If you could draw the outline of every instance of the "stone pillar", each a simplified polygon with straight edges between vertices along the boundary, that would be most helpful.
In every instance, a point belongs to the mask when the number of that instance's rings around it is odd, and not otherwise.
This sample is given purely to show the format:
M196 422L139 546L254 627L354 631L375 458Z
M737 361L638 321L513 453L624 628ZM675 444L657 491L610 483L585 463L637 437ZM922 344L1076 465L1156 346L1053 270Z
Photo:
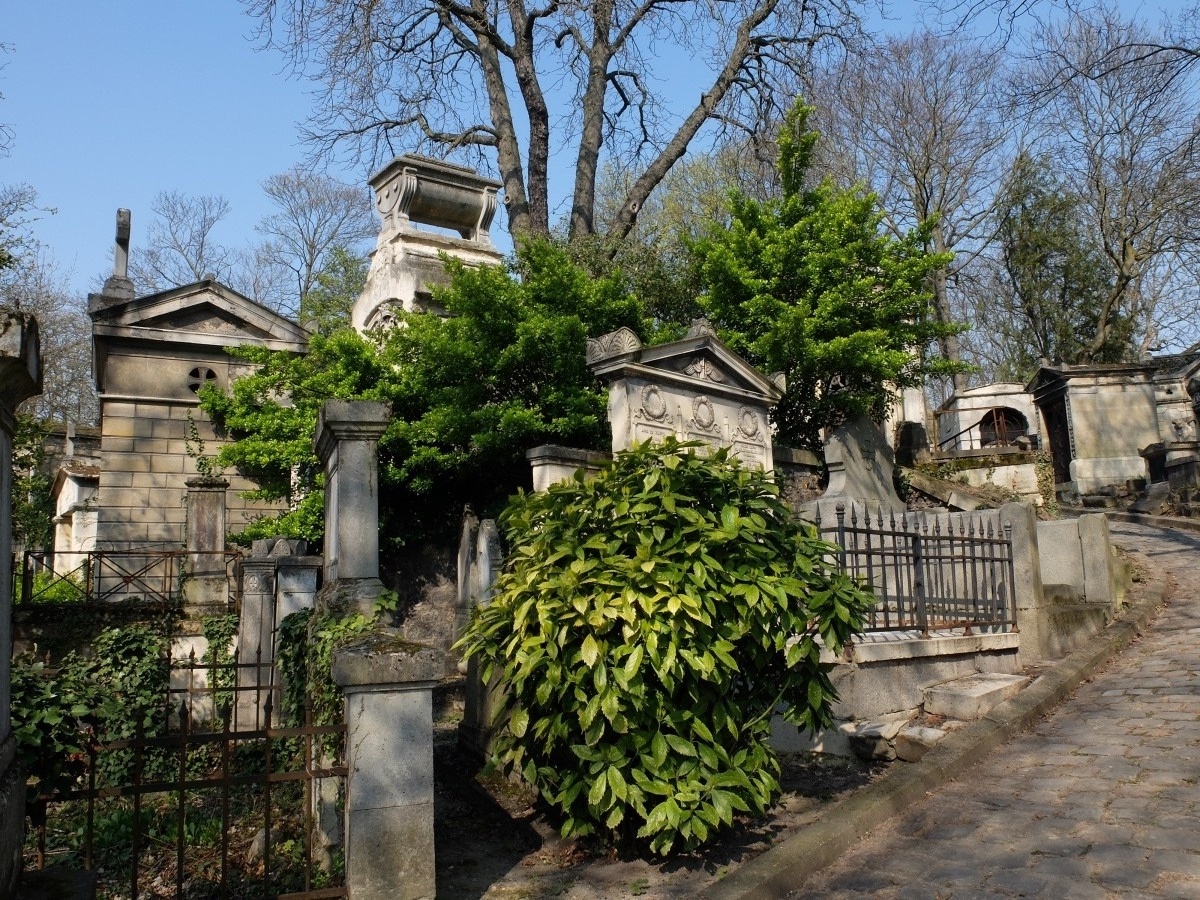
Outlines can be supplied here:
M25 811L25 777L16 758L16 744L11 721L12 575L12 450L16 408L24 400L41 392L42 376L38 327L33 317L9 308L0 310L0 897L15 897L21 865Z
M1020 666L1030 665L1046 657L1050 641L1049 624L1041 574L1041 564L1037 536L1037 524L1033 507L1020 503L1006 503L999 509L1001 525L1011 525L1012 546L1017 625L1020 633L1018 660Z
M432 689L443 674L444 660L439 650L403 641L393 629L381 629L334 652L333 677L345 693L347 773L345 810L346 884L351 900L417 900L435 897Z
M237 673L238 686L236 712L236 724L239 729L253 729L267 726L264 710L267 697L262 689L271 683L271 667L273 662L274 634L275 558L255 555L242 560L242 591L239 621L237 659L240 666L255 666L255 668L238 668ZM278 716L278 700L273 698L274 715Z
M1117 580L1117 572L1112 549L1109 524L1106 516L1101 513L1079 516L1078 529L1084 577L1084 595L1088 602L1102 604L1108 609L1110 619L1115 613L1120 592Z
M459 726L459 747L470 755L486 760L492 755L493 727L497 713L503 701L503 694L496 682L486 683L482 680L481 663L477 657L472 657L466 668L464 714ZM473 534L474 550L470 557L470 566L464 577L460 572L460 589L464 594L459 601L469 608L476 605L485 606L491 601L495 582L503 561L503 553L498 529L494 520L483 520Z
M230 483L221 477L199 476L185 481L187 492L187 576L183 586L185 603L206 615L221 612L228 603L229 591L224 554L226 547L226 492Z
M325 469L325 515L324 574L326 585L322 600L330 605L371 615L373 602L384 589L379 574L378 458L377 445L389 422L390 410L388 404L368 401L329 400L322 405L313 445Z

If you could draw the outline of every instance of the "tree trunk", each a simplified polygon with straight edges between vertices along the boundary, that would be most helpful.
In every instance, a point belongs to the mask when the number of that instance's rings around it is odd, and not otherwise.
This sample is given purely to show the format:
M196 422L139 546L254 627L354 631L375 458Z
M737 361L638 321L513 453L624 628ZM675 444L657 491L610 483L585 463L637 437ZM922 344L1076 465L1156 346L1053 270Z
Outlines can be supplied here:
M632 186L609 232L609 236L624 239L634 227L640 209L674 164L684 155L691 140L705 123L710 120L714 111L730 90L750 55L752 35L757 28L771 16L780 0L762 0L739 25L736 39L722 69L717 75L708 92L702 94L697 104L665 147Z
M595 190L599 155L603 137L604 107L608 82L608 66L611 59L611 48L609 34L612 6L607 0L595 3L593 11L593 34L589 57L588 79L582 103L582 127L576 167L576 174L569 232L571 239L594 233Z

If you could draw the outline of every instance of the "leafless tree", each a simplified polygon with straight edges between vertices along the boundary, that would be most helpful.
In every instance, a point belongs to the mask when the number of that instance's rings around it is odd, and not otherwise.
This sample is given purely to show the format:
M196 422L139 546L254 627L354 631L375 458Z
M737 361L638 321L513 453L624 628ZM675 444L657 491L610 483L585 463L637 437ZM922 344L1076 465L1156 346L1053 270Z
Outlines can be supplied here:
M224 197L212 195L191 196L175 191L163 191L156 196L151 207L152 217L141 249L131 253L129 271L139 294L147 294L198 281L210 275L227 282L232 272L233 254L215 240L214 229L230 212L230 204Z
M43 389L41 395L28 400L22 409L40 420L92 425L96 420L98 410L91 369L91 321L86 312L84 301L70 287L68 281L41 247L29 240L12 265L0 270L0 304L17 306L35 316L38 322L43 374Z
M886 40L868 53L849 55L816 71L810 95L819 100L814 119L824 138L819 146L822 163L843 185L861 181L879 195L888 225L898 236L923 224L929 228L927 250L955 253L954 263L936 274L933 286L937 315L946 323L961 317L962 305L952 303L949 286L972 264L978 251L987 244L992 200L1010 150L1011 129L997 100L1002 57L999 51L963 37L940 35L928 30ZM942 352L949 360L962 358L957 335L942 338Z
M510 228L515 232L546 232L551 226L550 158L563 147L573 147L574 181L568 224L572 236L594 233L597 176L604 158L617 156L638 169L608 230L613 236L627 235L648 197L706 124L730 130L752 127L793 98L779 95L815 45L826 38L848 41L860 34L859 0L544 0L531 5L522 0L398 0L382 3L365 0L244 0L250 13L260 20L266 42L280 48L320 85L319 104L309 124L309 135L324 152L346 146L375 163L402 147L443 155L468 154L493 164L502 182ZM673 112L657 86L683 78L696 87L682 115Z
M354 248L376 232L376 226L369 198L364 190L351 187L326 176L297 167L287 172L272 176L263 183L263 189L278 211L263 219L256 228L266 241L258 250L263 265L254 265L253 271L272 266L287 274L288 312L295 312L312 288L334 247Z
M1054 157L1074 191L1084 199L1084 205L1111 271L1111 287L1102 306L1095 335L1078 354L1077 363L1094 360L1110 341L1115 323L1123 319L1135 322L1142 349L1150 349L1162 339L1164 327L1181 316L1179 291L1171 286L1171 274L1197 249L1196 226L1200 221L1200 106L1189 57L1169 54L1146 55L1139 48L1162 42L1161 34L1125 17L1113 6L1103 5L1038 29L1029 67L1020 75L1018 94L1030 112L1038 117L1037 149Z

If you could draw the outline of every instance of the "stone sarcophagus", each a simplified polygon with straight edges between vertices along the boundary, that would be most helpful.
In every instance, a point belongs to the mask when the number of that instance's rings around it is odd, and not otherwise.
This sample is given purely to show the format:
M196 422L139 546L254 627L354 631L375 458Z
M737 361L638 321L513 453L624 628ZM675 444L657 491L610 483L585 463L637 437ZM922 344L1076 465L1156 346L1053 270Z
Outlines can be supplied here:
M773 464L769 411L783 395L783 376L766 377L721 342L706 319L695 320L684 339L648 348L627 327L588 341L587 358L591 370L610 385L608 412L613 435L612 448L614 453L646 440L662 440L671 435L681 440L697 440L714 447L726 447L746 465L771 471Z
M360 331L392 327L398 311L438 311L431 297L432 288L446 283L444 256L455 258L468 266L497 265L503 260L490 241L489 229L497 209L497 192L501 183L480 176L468 168L411 154L397 157L370 179L381 221L381 228L363 292L355 303L351 324Z

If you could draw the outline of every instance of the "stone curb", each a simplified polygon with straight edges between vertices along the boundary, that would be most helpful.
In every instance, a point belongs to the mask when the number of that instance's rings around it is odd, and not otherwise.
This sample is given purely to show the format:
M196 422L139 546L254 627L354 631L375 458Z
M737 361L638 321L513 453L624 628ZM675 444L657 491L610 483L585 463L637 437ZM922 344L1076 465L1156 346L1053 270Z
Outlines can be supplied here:
M707 900L763 900L781 897L802 886L810 876L836 861L868 833L910 805L965 772L1011 738L1030 727L1125 648L1146 628L1167 596L1166 576L1158 575L1136 592L1137 596L1104 632L1056 663L1017 696L997 706L987 716L967 727L949 734L916 763L899 763L878 781L825 810L821 820L741 866L699 894Z

